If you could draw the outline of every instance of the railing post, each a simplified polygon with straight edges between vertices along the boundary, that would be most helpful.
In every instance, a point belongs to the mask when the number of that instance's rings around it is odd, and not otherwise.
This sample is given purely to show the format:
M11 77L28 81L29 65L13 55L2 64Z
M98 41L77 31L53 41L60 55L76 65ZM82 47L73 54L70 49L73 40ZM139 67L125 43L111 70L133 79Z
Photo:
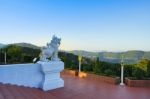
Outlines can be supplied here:
M124 62L123 64L124 60L123 62L123 57L122 55L121 66L121 81L120 85L124 85Z
M79 64L79 74L81 71L81 64L82 56L78 56Z

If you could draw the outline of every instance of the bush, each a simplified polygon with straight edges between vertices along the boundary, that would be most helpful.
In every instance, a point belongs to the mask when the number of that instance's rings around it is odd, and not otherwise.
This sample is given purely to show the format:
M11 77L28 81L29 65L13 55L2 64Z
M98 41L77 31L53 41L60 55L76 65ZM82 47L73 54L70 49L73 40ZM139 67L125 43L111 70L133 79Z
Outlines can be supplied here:
M102 72L101 65L102 67L101 62L100 63L98 59L94 62L93 71L95 74L101 74Z
M83 64L82 63L81 68L84 72L91 72L92 70L92 66L89 64Z
M68 69L78 70L78 65L79 67L78 62L78 56L76 55L74 55L70 53L62 52L60 52L58 53L61 59L64 63L65 64L65 68Z
M110 69L106 69L104 72L105 75L110 76L114 75L113 71Z
M149 63L147 65L147 76L150 77L150 60Z
M143 79L145 76L145 71L137 67L137 69L136 67L133 71L133 77L135 77L137 79Z
M132 73L135 67L132 65L125 65L124 68L124 76L127 77L132 77Z

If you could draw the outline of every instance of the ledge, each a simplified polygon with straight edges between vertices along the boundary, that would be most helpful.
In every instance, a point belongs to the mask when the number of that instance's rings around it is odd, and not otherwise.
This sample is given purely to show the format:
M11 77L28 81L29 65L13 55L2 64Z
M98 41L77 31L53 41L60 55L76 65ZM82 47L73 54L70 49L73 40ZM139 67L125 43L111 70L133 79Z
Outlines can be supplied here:
M72 70L68 70L66 69L61 72L63 74L68 74L74 76L78 76L78 71Z
M113 85L119 84L120 80L120 78L118 77L112 77L104 76L93 74L91 74L87 73L87 78L93 80L93 79L96 80L104 82L111 84L115 84Z
M72 70L65 70L61 73L65 73L70 74L74 76L77 76L81 78L84 78L92 80L96 80L108 83L113 84L115 85L120 83L120 78L118 77L112 77L97 75L95 74L82 72L78 73L78 71Z
M64 68L64 63L60 61L51 61L49 62L39 62L35 64L20 64L0 65L0 82L4 84L10 84L14 85L30 87L39 88L43 89L45 91L54 89L59 88L64 86L64 82L63 79L60 78L60 73Z
M125 78L125 82L127 86L132 87L150 87L150 80L132 80L128 78Z

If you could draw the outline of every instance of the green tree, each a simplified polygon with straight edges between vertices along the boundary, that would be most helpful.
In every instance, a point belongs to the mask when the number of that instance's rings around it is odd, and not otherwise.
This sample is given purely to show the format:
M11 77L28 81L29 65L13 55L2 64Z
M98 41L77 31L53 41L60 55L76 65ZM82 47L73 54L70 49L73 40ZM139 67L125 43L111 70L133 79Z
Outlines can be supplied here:
M4 54L2 50L0 50L0 64L4 64Z
M104 72L105 75L109 76L113 76L114 74L114 72L110 69L106 69Z
M147 76L150 77L150 60L147 65Z
M21 57L21 48L17 46L10 46L7 51L7 55L10 56L10 60L9 58L8 62L13 63L18 63L20 61Z
M143 59L137 64L137 68L138 67L145 71L146 72L147 71L147 67L149 60L147 59Z
M97 58L94 63L93 70L93 72L97 74L101 74L101 63L100 65L101 61L100 63L99 58Z
M134 69L133 70L134 66L135 65L125 65L124 68L124 76L127 77L132 77L132 73Z
M145 71L142 69L137 67L137 69L136 67L133 71L133 77L135 77L137 79L143 79L145 76Z

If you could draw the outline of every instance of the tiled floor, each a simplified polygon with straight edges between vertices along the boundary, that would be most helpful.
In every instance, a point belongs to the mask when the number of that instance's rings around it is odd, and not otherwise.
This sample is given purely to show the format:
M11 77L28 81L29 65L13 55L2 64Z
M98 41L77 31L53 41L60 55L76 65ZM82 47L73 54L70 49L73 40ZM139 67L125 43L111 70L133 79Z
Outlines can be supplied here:
M65 87L50 91L45 92L39 89L22 87L14 86L10 85L6 85L0 84L0 99L150 99L150 88L132 88L125 86L113 85L102 82L97 81L93 80L85 79L76 77L69 75L63 74L62 76L65 81Z

